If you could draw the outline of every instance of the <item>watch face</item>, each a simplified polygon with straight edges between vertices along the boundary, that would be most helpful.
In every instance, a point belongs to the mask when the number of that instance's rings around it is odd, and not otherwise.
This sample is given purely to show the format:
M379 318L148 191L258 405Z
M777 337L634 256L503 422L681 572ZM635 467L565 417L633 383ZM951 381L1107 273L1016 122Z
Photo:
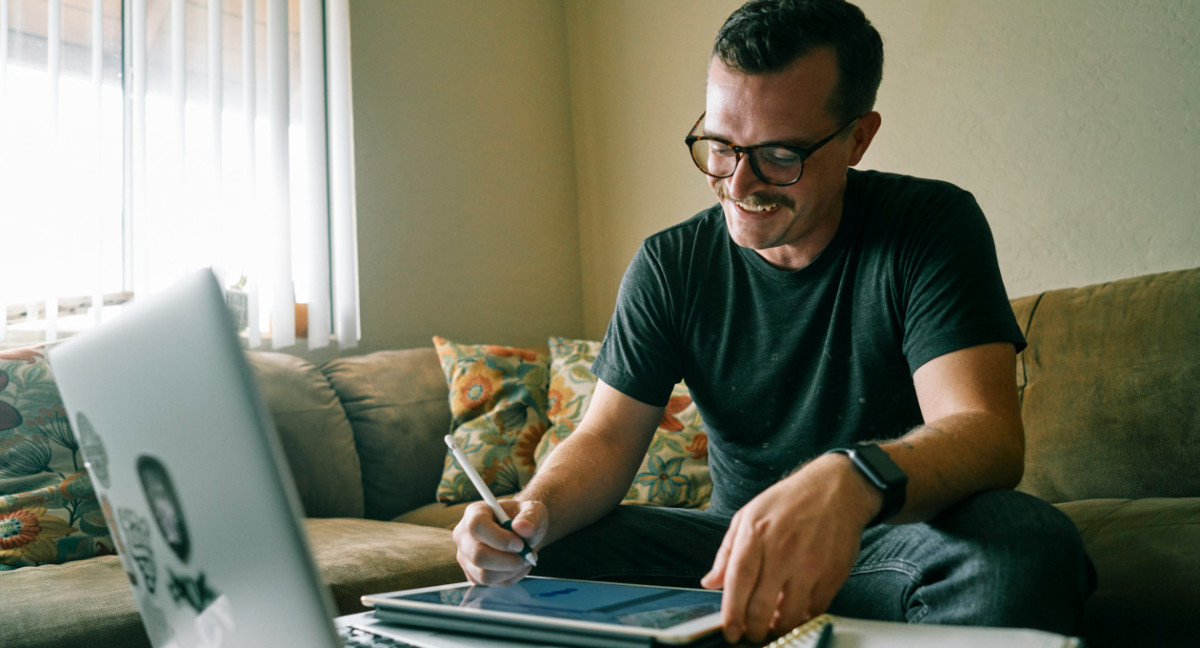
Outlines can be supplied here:
M856 461L873 480L878 482L876 485L885 490L907 484L907 476L884 450L874 445L867 445L854 448L855 457Z

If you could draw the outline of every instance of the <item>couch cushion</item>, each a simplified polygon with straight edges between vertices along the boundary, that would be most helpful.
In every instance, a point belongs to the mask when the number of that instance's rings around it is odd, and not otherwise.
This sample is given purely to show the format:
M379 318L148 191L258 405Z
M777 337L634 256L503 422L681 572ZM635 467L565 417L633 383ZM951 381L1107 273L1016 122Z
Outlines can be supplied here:
M493 345L461 345L435 335L434 342L448 385L453 438L493 493L499 495L515 493L527 483L534 471L534 451L549 426L546 416L549 358L533 350ZM436 496L439 501L450 503L480 499L480 495L452 454L447 450Z
M397 517L393 521L416 525L449 529L453 529L461 519L465 508L472 502L462 502L454 504L449 504L442 502L434 502L405 513Z
M659 426L623 503L696 508L703 508L708 505L712 487L707 461L707 435L697 407L692 400L687 386L681 382L674 387ZM560 442L572 433L583 418L598 380L591 370L601 342L552 337L549 341L551 357L548 417L551 427L538 445L534 460L540 465Z
M1192 646L1200 634L1200 586L1200 498L1153 498L1140 500L1118 499L1087 500L1063 503L1058 505L1079 527L1085 547L1097 569L1098 588L1086 604L1084 624L1088 648L1143 646Z
M117 556L104 556L63 564L24 568L9 572L0 572L0 590L3 594L3 607L0 611L0 637L5 648L76 648L80 646L98 647L149 648L150 642L142 624L124 571Z
M359 599L362 595L462 581L466 578L455 560L456 550L450 530L399 523L346 518L342 519L309 519L305 521L307 534L312 552L323 582L330 586L339 615L366 610Z
M59 563L113 553L113 544L91 482L91 476L85 468L77 439L73 433L44 351L41 347L0 352L0 570L43 564ZM94 433L83 441L97 438Z
M1027 440L1027 467L1021 489L1053 502L1083 499L1200 496L1200 335L1200 268L1134 278L1105 284L1045 293L1037 303L1028 330L1029 347L1022 354L1025 379L1022 408Z
M271 413L307 517L362 517L364 513L362 477L352 429L342 406L329 382L317 368L305 360L290 355L268 352L249 352L247 357L258 378L259 384Z
M433 348L385 351L333 360L320 367L340 399L353 428L361 466L366 518L386 520L432 501L441 473L446 448L441 439L450 429L450 414L447 405L447 385Z
M0 639L4 648L142 648L150 645L118 557L105 556L63 564L32 567L0 573L3 606L0 610ZM455 547L449 530L388 522L347 518L305 519L306 534L321 580L331 588L338 615L365 610L358 598L364 594L463 581L464 577L455 560Z

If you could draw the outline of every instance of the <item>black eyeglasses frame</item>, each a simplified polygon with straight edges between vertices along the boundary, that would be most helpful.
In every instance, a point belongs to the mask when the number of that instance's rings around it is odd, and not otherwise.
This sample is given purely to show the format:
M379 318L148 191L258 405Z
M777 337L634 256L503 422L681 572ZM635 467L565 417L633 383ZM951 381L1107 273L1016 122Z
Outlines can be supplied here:
M694 134L706 115L705 111L697 120L685 138L690 157L697 168L710 177L721 179L733 176L743 157L749 158L752 172L762 181L773 186L789 186L798 182L802 176L806 160L822 147L864 116L860 115L848 121L826 137L808 147L802 147L791 144L776 142L768 142L742 147L721 138ZM796 178L788 182L777 182L767 179L759 168L753 152L766 147L783 148L800 157L799 168ZM703 167L694 152L694 144L699 141L713 141L721 143L735 152L737 158L731 172L725 175L714 174Z

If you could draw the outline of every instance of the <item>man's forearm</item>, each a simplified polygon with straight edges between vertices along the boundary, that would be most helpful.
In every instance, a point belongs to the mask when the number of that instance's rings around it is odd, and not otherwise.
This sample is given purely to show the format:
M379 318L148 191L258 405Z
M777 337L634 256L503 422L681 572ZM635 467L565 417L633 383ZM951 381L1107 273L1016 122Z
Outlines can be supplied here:
M893 521L902 523L927 520L951 504L982 490L1012 488L1020 481L1023 471L1024 442L1020 421L983 412L971 412L951 415L914 429L900 439L880 444L908 476L905 506Z
M534 478L514 499L540 501L548 508L550 524L548 532L542 544L546 545L578 529L590 524L614 509L628 491L639 464L629 465L630 461L616 452L611 444L584 430L579 430L566 439L549 456Z
M615 508L624 497L644 457L665 408L643 403L621 393L600 380L597 385L583 420L578 428L551 453L535 477L515 499L543 502L549 513L549 528L543 546L595 521Z

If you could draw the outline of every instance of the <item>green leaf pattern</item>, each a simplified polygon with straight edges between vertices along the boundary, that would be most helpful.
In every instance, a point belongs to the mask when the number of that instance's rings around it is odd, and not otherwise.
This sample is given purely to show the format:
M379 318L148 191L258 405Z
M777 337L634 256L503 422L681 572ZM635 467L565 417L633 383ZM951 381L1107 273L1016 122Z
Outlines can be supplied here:
M0 426L0 569L10 569L40 564L65 562L113 552L111 538L89 476L86 470L43 348L0 353L0 408L8 425Z

